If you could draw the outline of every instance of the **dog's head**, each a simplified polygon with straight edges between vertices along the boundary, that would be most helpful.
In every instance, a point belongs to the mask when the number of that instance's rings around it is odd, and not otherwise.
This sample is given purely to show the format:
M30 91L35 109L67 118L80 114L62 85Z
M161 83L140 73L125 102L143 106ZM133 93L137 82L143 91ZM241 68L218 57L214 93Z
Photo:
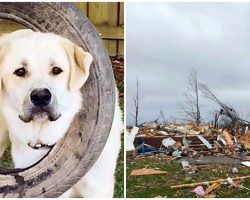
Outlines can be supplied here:
M86 81L89 75L89 69L92 62L92 58L91 54L86 52L81 48L70 41L57 35L49 33L44 33L34 32L30 30L20 30L7 35L0 38L0 71L1 82L0 86L1 94L1 99L4 105L15 111L21 121L25 123L36 122L42 123L48 121L52 122L57 120L63 115L66 108L73 106L68 99L70 95L79 90Z

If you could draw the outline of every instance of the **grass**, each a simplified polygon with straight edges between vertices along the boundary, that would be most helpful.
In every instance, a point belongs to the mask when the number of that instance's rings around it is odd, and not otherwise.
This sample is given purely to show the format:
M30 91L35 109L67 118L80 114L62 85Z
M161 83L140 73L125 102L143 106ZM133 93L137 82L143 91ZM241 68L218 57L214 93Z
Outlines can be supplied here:
M14 164L12 160L11 153L11 145L9 142L9 145L8 145L0 159L0 166L1 168L5 168L9 169L14 168Z
M122 134L121 140L122 144L121 149L117 162L116 170L115 175L116 183L115 181L114 197L117 198L123 198L124 196L124 134ZM124 85L123 81L116 81L118 90L119 90L119 93L123 93L124 91ZM123 114L124 112L124 97L120 97L119 99L120 103L120 107L121 107Z
M117 198L123 198L124 196L124 138L122 134L122 145L120 153L118 158L117 163L116 169L115 176L116 181L115 182L114 197Z
M174 161L169 164L166 160L152 157L146 157L148 158L137 159L127 158L127 181L127 198L152 198L158 196L166 197L171 198L197 198L196 194L191 191L195 188L181 189L175 190L170 188L170 186L179 184L200 182L212 180L216 180L222 178L242 176L250 175L250 168L240 165L235 166L227 165L215 165L210 169L201 169L195 174L177 174L181 171L182 167ZM231 190L227 189L227 185L222 185L221 187L213 191L212 194L216 194L216 198L245 198L250 197L250 191L243 189L239 189L235 188ZM133 169L140 169L143 168L150 168L164 170L168 172L167 174L156 175L136 176L129 176L129 175ZM242 182L244 186L250 188L250 178ZM236 166L239 172L236 174L232 174L232 168ZM206 189L206 186L203 188Z

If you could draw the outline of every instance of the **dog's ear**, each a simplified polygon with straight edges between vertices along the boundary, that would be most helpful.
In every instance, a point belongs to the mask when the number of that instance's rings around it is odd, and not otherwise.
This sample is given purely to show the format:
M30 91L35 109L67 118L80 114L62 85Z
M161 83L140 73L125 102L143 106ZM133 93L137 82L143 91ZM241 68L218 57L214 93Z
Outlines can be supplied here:
M71 90L77 90L81 88L83 86L87 79L89 75L89 71L93 58L91 54L87 52L86 52L80 47L67 40L63 40L62 44L67 54L70 66L69 88Z

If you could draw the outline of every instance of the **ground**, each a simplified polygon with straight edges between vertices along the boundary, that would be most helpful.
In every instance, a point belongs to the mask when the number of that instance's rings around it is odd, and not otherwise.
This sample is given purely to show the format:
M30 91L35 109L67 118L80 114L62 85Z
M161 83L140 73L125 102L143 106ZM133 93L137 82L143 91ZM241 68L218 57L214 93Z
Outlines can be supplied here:
M115 198L123 198L124 196L124 138L122 133L122 144L121 149L118 160L117 161L117 166L115 175L116 179L114 195ZM113 57L110 59L112 60L112 64L114 71L116 82L119 92L120 107L121 107L123 114L124 112L124 62L123 58L119 58Z
M149 157L137 159L131 157L127 157L127 181L126 179L127 184L126 193L128 198L152 198L158 196L169 198L193 198L197 197L195 193L191 191L195 188L181 189L175 190L170 188L170 186L174 185L207 181L212 180L216 180L221 178L234 177L239 177L243 176L250 175L250 169L242 165L237 165L236 167L239 172L235 174L232 173L232 168L236 166L226 165L214 165L209 169L203 169L199 170L197 174L178 174L182 168L176 161L168 162L164 158ZM250 191L243 189L235 189L229 190L225 184L219 188L215 190L212 194L216 194L216 198L245 198L250 197ZM164 170L168 172L167 174L154 175L136 176L129 176L133 169L140 169L142 168L148 168ZM244 186L250 188L250 178L242 182Z

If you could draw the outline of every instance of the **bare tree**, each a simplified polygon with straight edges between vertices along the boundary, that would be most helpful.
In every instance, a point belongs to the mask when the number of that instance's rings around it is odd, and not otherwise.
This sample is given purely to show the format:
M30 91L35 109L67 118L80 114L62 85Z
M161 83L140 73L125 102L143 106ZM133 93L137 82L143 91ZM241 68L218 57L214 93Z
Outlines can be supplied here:
M167 123L166 119L165 121L165 117L162 107L159 112L159 115L158 116L155 120L151 121L157 124L161 121L159 120L162 120L162 122L165 126Z
M238 125L249 126L250 124L250 122L241 118L238 113L231 105L227 104L226 104L219 99L206 84L199 84L199 88L205 98L209 99L213 101L220 106L220 115L224 117L222 119L225 121L226 118L230 118L231 120L231 125L234 126ZM226 121L228 121L227 119Z
M219 125L219 120L221 115L222 117L223 109L218 110L220 111L216 110L213 110L211 113L213 117L213 122L212 120L214 128L216 128L217 129Z
M165 126L166 125L167 125L168 122L165 120L165 115L162 108L160 109L159 118L162 118L162 120Z
M186 119L191 121L197 124L198 126L201 122L201 118L199 100L199 90L198 83L197 74L196 70L192 70L189 75L188 80L188 88L187 86L188 91L183 93L183 102L178 105L180 113L186 117Z
M134 104L135 112L136 113L132 114L132 118L133 117L135 122L135 126L138 126L138 122L139 110L139 80L137 76L136 79L136 95L133 96L133 100Z

